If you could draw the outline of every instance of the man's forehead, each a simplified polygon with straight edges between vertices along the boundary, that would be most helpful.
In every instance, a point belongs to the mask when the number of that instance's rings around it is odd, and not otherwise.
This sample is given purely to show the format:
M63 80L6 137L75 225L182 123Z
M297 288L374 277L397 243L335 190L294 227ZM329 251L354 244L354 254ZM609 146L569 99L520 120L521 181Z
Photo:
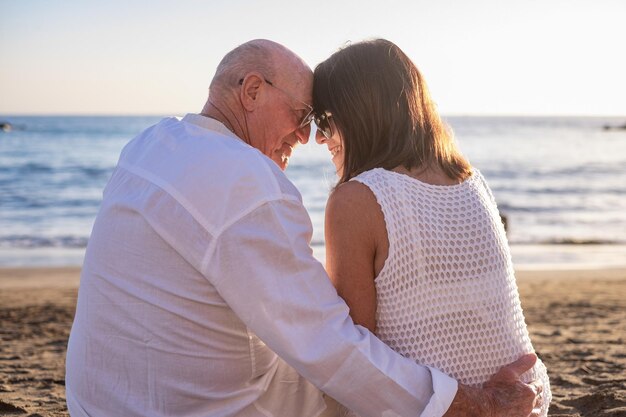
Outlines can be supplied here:
M307 64L299 57L288 50L283 53L278 53L275 57L276 80L281 86L289 91L299 99L307 103L311 103L313 83L313 72Z
M306 80L300 83L296 92L303 102L309 105L312 105L312 96L313 84L312 79L310 81Z
M313 77L312 73L310 74L301 74L297 81L297 88L301 89L305 95L310 95L312 94L313 84Z
M313 79L312 74L292 72L284 72L280 78L282 80L281 85L299 99L307 103L311 102L312 97Z

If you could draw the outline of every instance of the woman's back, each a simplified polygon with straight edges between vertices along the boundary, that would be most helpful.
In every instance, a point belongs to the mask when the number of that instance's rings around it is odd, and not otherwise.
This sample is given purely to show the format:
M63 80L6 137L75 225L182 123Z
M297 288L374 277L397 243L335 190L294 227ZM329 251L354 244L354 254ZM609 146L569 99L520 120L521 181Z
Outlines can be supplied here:
M533 351L521 308L507 241L494 199L481 174L475 170L473 175L460 184L443 186L424 183L406 175L378 168L366 172L353 179L367 186L374 194L384 215L389 245L387 258L375 281L377 306L376 315L376 334L390 347L408 357L441 370L469 385L480 386L503 366L516 360L523 354ZM524 380L540 378L544 381L544 416L547 412L550 395L545 367L539 360L533 371Z

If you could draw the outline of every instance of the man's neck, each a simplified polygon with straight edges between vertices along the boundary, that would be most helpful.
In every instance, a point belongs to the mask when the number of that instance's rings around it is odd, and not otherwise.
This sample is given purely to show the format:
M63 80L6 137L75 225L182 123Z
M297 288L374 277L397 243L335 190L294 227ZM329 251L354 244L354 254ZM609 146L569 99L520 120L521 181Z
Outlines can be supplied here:
M200 115L214 119L220 122L234 134L248 143L245 126L245 123L242 125L234 111L233 111L226 105L221 105L210 100L208 100L203 109Z

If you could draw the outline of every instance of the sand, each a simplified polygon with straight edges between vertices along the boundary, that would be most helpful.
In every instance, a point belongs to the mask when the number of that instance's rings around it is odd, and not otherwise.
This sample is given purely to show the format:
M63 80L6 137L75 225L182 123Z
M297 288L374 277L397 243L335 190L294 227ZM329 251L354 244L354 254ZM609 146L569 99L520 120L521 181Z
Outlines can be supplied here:
M536 351L548 367L554 398L549 415L570 416L626 416L626 269L606 270L556 271L521 271L517 275L525 314ZM64 361L66 345L74 312L79 270L75 268L0 269L0 415L47 416L68 416L64 399Z

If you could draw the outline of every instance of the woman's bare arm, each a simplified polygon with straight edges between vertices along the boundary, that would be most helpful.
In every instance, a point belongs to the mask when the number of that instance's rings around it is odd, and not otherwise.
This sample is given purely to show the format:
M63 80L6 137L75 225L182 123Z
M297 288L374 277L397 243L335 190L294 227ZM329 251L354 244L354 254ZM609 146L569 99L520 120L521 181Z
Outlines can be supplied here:
M350 314L354 322L363 326L375 333L376 294L374 278L381 270L388 253L388 241L383 214L372 191L363 184L353 181L340 185L330 196L327 204L325 216L326 264L327 271L340 296L345 300L350 309Z

